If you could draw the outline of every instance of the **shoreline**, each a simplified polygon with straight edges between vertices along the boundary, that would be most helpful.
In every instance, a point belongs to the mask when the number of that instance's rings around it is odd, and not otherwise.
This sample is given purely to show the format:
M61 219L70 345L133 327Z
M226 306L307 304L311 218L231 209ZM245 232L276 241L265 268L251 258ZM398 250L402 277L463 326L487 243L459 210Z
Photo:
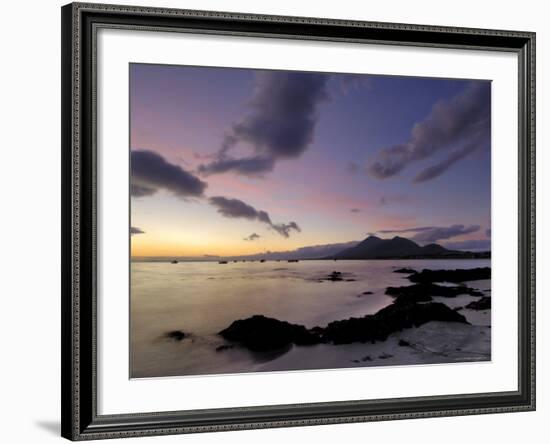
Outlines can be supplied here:
M316 261L350 262L369 261L397 261L401 260L405 261L416 260L471 260L492 259L490 254L486 257L453 257L449 256L441 257L410 257L388 258L348 259L312 258L298 259L263 259L259 258L255 259L233 259L233 257L225 257L221 256L214 259L187 259L183 257L173 256L167 256L151 258L141 257L130 257L130 263L169 263L175 259L180 263L219 263L220 260L226 260L228 265L236 263L238 264L247 263L268 263L272 262L279 263L290 263Z

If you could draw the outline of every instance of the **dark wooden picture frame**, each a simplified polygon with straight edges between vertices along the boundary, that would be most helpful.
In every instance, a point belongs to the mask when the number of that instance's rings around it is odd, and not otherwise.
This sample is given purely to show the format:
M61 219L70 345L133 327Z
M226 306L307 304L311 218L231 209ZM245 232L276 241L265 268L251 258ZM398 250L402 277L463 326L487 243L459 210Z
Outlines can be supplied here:
M92 4L74 3L62 7L62 320L62 436L72 440L93 439L352 422L535 410L535 33L525 32L458 28L295 17L288 17ZM249 407L110 415L97 415L96 343L96 99L96 29L116 27L131 30L165 31L298 39L510 52L517 55L519 70L519 131L518 148L519 170L519 228L518 387L517 391L455 395Z

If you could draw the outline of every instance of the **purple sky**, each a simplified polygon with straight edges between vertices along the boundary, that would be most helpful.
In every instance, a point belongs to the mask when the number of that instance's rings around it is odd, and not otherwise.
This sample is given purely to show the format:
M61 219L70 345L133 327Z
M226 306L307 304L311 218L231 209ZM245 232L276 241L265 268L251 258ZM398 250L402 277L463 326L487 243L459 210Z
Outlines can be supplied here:
M133 255L228 255L287 250L303 246L360 240L375 232L381 237L406 236L422 244L433 242L465 249L489 249L490 229L490 82L482 81L238 69L132 64L130 68L132 191L132 226L141 230L132 236Z

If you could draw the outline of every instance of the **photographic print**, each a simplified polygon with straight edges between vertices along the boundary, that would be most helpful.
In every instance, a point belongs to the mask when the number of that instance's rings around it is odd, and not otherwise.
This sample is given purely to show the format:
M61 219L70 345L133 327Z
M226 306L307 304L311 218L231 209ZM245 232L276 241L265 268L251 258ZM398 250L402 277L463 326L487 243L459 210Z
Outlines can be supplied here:
M130 86L130 378L366 367L463 363L491 360L491 82L487 80L163 65L134 63L129 66Z

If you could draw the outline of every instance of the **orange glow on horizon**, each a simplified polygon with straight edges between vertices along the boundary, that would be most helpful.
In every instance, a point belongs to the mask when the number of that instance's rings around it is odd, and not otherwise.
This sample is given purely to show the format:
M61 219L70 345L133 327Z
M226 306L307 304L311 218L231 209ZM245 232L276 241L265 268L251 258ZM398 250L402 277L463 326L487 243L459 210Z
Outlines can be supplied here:
M141 235L137 235L131 237L131 257L162 257L169 256L202 258L208 255L215 256L234 256L251 255L263 253L267 251L278 252L293 250L304 246L304 242L293 241L288 239L282 244L274 239L268 242L264 241L240 241L217 243L213 241L202 242L198 241L190 242L186 238L185 240L161 239L151 236Z

